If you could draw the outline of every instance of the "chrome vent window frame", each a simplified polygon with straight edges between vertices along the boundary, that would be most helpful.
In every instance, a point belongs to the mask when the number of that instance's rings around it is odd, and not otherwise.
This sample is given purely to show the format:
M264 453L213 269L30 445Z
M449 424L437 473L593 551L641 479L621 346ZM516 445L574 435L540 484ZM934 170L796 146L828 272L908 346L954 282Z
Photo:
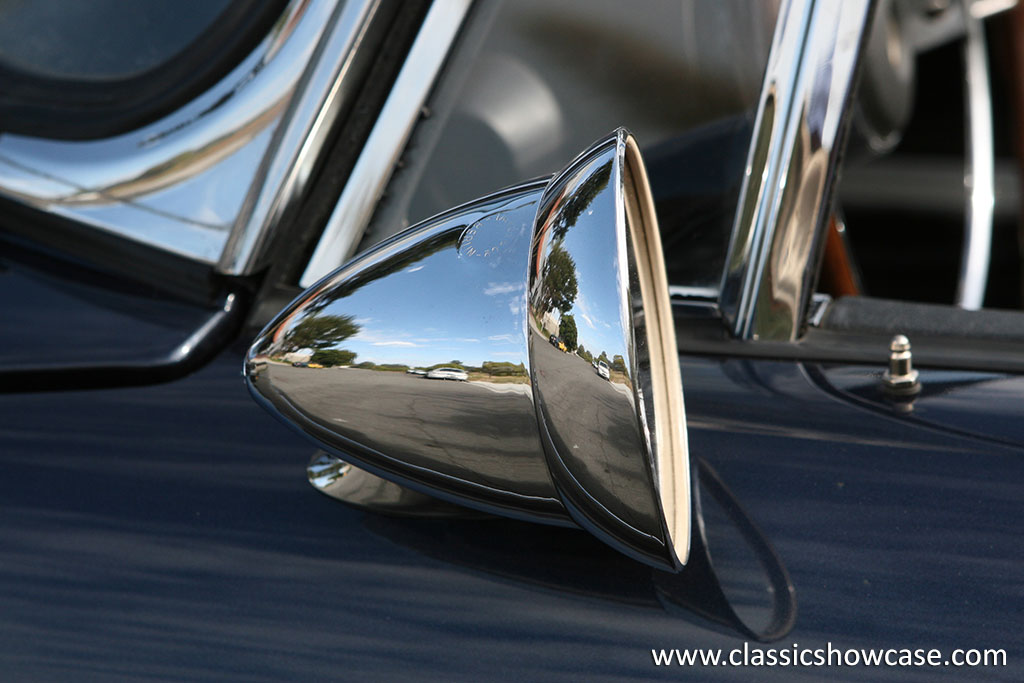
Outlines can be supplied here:
M335 0L292 2L259 47L217 84L176 111L142 128L110 138L86 141L52 140L15 135L0 135L0 195L48 213L208 265L218 262L236 220L242 209L248 184L237 182L237 175L254 180L288 101L325 34L341 29ZM202 186L220 189L211 174L219 171L236 175L234 186L235 212L217 219L217 206L204 206L214 220L170 212L144 200L156 191L186 193L176 203L194 211ZM372 2L356 2L349 7L368 11ZM355 35L356 23L350 12L348 32ZM194 162L175 171L175 161L190 160Z
M215 85L179 109L144 127L106 139L75 141L0 134L0 197L45 219L63 221L87 235L92 232L153 253L176 257L223 276L246 276L256 273L271 261L267 251L296 214L341 113L357 98L360 79L374 59L389 22L387 18L407 7L390 8L381 0L293 0L258 47ZM431 49L445 56L458 24L445 40L431 40ZM416 33L423 39L424 25Z

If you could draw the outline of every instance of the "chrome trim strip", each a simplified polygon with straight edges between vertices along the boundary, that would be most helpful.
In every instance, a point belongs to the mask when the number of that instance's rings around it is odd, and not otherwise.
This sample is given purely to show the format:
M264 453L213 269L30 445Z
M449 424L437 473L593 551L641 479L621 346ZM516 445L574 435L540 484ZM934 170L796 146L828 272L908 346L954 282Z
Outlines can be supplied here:
M968 152L964 180L967 192L966 203L964 244L955 304L969 310L979 310L983 305L989 271L995 197L994 151L990 79L984 30L982 20L973 14L970 0L963 0L962 8L966 33L963 51L965 78L965 92L968 132L966 144Z
M267 257L263 248L272 241L273 233L282 224L282 219L303 194L320 151L342 107L354 94L352 80L346 78L371 21L380 6L380 0L369 2L345 2L336 8L318 51L295 91L284 119L277 129L260 169L259 178L250 189L218 264L218 270L228 274L245 274L260 269Z
M821 233L824 226L852 86L872 8L872 0L851 0L841 3L818 0L787 0L780 10L760 100L721 288L720 305L734 334L742 338L787 340L796 339L814 280Z
M232 253L224 256L229 272L242 272L262 241L246 230L267 225L302 189L309 164L319 150L323 128L330 120L339 97L339 86L329 74L342 75L379 0L293 0L260 46L217 84L178 110L149 125L116 137L86 141L61 141L0 134L0 195L59 216L204 263L217 265L232 235Z
M351 256L370 219L419 116L427 96L471 5L473 0L447 0L433 3L413 44L392 90L368 139L300 281L301 286L307 287L337 268Z

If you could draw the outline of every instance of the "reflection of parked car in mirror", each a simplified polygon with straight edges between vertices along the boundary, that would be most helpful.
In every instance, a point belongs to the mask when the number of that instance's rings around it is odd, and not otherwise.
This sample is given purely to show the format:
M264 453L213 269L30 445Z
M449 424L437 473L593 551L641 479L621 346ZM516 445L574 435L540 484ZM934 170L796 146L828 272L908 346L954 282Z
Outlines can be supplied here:
M549 337L549 343L563 352L567 352L568 350L566 345L562 339L552 333Z
M308 361L293 361L292 364L293 367L308 367L309 364Z
M599 375L606 380L610 380L610 370L608 365L603 361L598 361L596 365L596 370Z
M439 379L463 381L468 381L468 373L461 369L449 367L435 368L425 374L428 379Z

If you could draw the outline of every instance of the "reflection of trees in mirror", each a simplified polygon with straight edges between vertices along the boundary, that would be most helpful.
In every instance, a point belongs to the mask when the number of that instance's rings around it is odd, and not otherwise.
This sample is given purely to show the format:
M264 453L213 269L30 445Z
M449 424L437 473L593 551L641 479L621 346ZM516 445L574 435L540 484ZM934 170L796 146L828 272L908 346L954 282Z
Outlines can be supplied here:
M527 370L523 363L515 363L507 361L483 361L479 367L466 365L458 366L469 373L469 381L483 381L493 383L514 383L521 384L529 382Z
M612 161L609 160L587 178L559 208L558 216L552 228L553 240L560 241L564 238L569 228L576 224L583 211L587 209L594 200L607 186L611 177Z
M527 372L523 363L514 363L506 361L484 361L481 367L481 371L486 374L494 376L526 376Z
M632 386L627 365L622 355L614 355L610 364L611 374L611 381L623 384L631 387Z
M370 361L364 361L353 366L354 368L390 372L404 372L409 370L410 366L403 364L380 364Z
M565 345L568 351L572 352L576 350L578 345L576 321L572 315L567 313L562 315L559 325L559 336Z
M311 363L317 364L328 367L351 365L357 354L351 351L343 349L323 349L315 352L310 359Z
M352 315L305 315L302 320L284 334L282 346L283 351L297 351L301 349L307 349L321 350L326 349L358 333L361 328Z
M560 241L556 241L553 245L543 268L540 307L542 314L557 309L562 312L569 312L578 294L578 283L575 263Z

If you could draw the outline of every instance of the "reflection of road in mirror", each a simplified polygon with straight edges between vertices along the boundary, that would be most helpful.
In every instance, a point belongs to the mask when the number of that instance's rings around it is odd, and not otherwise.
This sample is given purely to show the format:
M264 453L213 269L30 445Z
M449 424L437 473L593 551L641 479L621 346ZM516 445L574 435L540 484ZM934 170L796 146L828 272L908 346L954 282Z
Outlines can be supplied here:
M542 331L533 328L533 363L544 376L537 388L538 398L547 414L553 442L565 466L585 490L605 492L601 498L616 516L637 529L647 528L650 519L657 514L649 488L645 462L637 455L645 451L637 424L633 392L623 373L614 373L609 381L595 372L591 363L575 354L562 352L548 342ZM587 396L586 403L579 400L580 396Z
M413 368L352 367L324 369L314 372L285 363L270 362L267 372L278 392L338 434L385 454L400 453L411 465L427 467L455 477L482 478L497 489L517 490L525 480L527 490L548 492L547 473L542 460L535 457L538 447L531 389L526 376L500 377L474 370L466 373L468 380L429 379L427 374L407 372Z

